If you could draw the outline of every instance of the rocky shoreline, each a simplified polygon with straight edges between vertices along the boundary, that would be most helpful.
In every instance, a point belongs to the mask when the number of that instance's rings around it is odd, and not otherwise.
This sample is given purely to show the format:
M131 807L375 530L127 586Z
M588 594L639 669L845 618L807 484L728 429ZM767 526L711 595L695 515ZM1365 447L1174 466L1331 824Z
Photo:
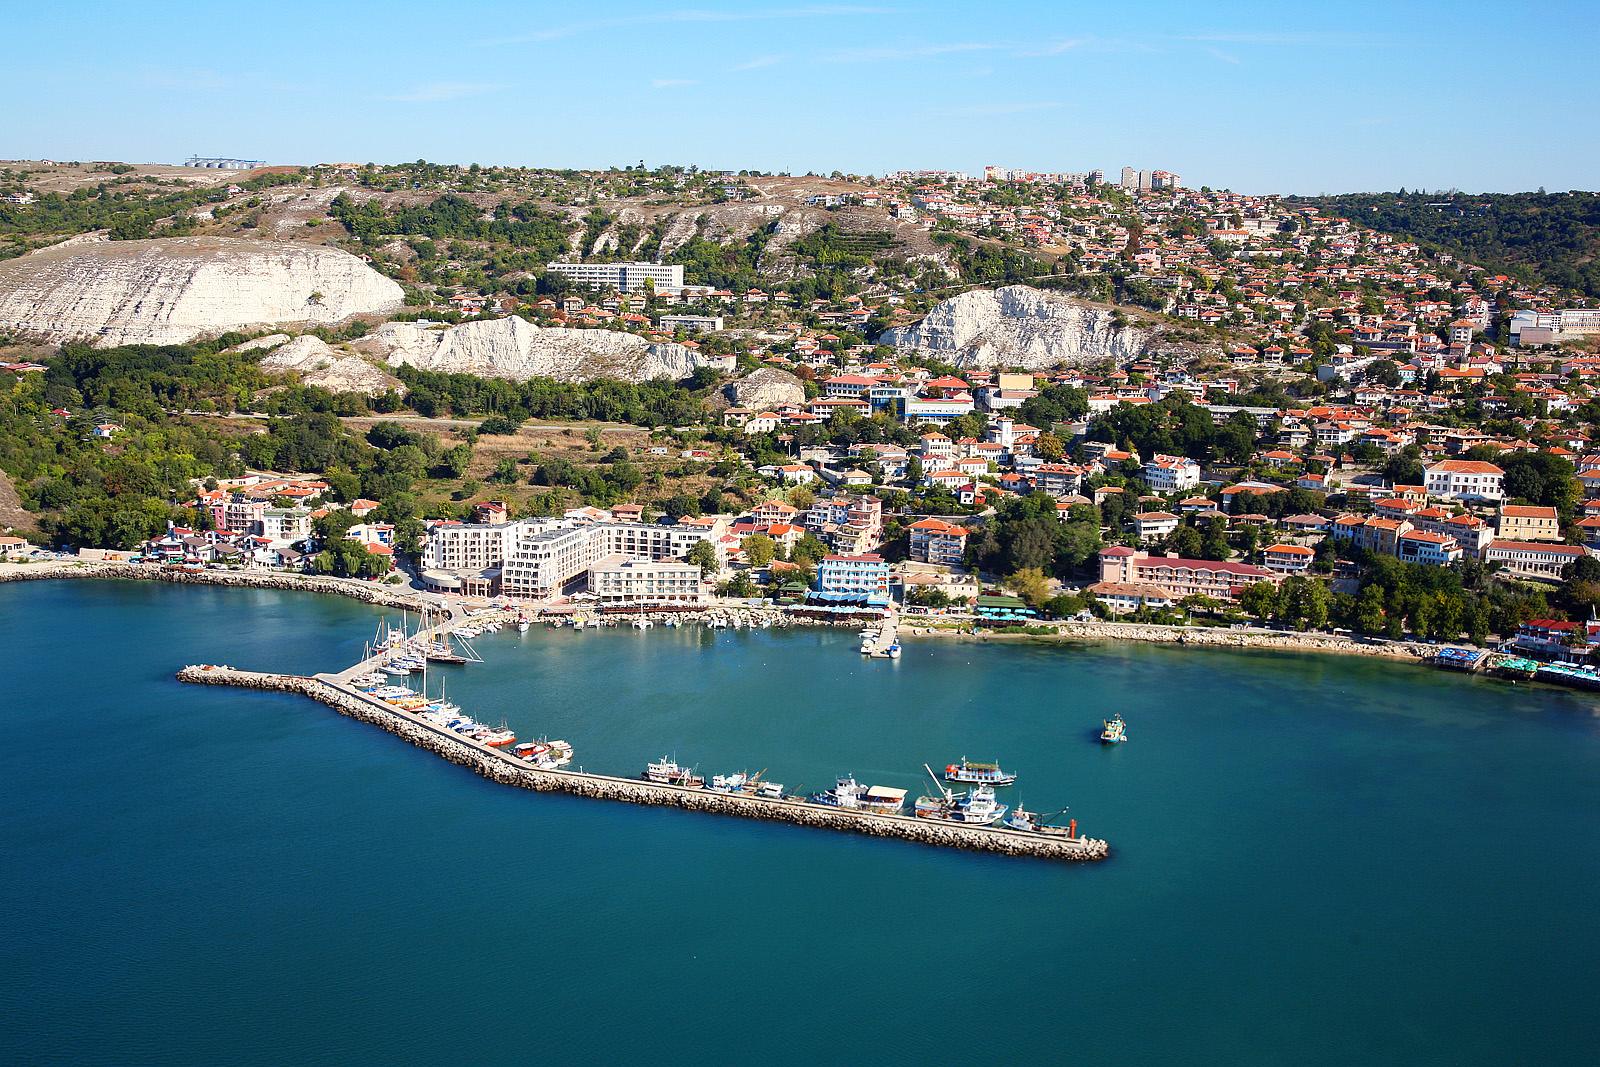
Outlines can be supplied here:
M956 826L908 817L849 812L796 802L767 800L582 772L541 770L463 736L427 724L398 709L391 708L319 678L251 672L218 665L188 665L176 677L185 683L229 686L302 695L318 701L347 716L378 727L494 782L539 792L561 792L576 796L775 821L811 827L1005 855L1072 861L1099 861L1109 856L1108 842L1090 838L1065 838L1003 829Z
M1365 656L1417 663L1430 659L1438 649L1419 642L1366 641L1332 634L1201 627L1188 627L1096 621L1053 624L1054 633L1036 634L1014 633L972 633L962 630L902 624L902 633L909 636L949 638L980 643L990 641L1027 641L1138 642L1241 649Z

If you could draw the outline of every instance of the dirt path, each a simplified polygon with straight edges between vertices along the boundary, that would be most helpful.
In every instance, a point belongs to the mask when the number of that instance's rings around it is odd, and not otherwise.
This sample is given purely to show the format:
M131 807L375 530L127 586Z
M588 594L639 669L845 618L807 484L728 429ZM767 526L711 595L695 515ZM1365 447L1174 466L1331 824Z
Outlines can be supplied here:
M14 484L5 472L0 471L0 531L10 527L20 533L32 532L38 529L36 517L23 509L21 501Z

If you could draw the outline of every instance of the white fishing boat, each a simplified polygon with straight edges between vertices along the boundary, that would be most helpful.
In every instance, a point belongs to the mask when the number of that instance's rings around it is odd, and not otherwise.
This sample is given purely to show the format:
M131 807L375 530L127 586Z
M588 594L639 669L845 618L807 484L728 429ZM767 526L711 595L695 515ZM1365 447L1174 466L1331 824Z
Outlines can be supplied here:
M942 785L932 770L924 765L939 794L937 797L921 796L914 803L914 814L921 818L983 826L992 825L1006 814L1009 806L997 803L993 787L986 785L975 785L969 793L955 793Z
M1112 718L1103 720L1103 728L1099 738L1103 744L1120 744L1127 740L1125 723L1120 714L1116 714Z
M890 787L861 785L851 775L837 778L834 788L812 796L812 802L821 805L879 814L899 814L903 808L907 791Z
M663 756L660 760L648 763L642 778L653 783L677 785L696 788L705 786L704 778L693 773L691 768L681 766L668 756Z

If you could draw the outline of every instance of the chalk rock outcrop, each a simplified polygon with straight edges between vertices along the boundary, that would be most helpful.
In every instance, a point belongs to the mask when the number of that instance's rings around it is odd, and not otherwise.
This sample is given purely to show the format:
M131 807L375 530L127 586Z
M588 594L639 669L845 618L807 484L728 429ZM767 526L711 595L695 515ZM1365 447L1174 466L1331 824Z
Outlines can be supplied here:
M427 370L520 380L543 376L573 382L607 377L630 381L685 378L710 361L696 351L677 344L652 343L627 332L600 329L542 328L517 316L446 326L399 322L385 323L358 343L363 350L383 355L391 366L409 365Z
M1113 310L1021 285L991 290L971 290L933 306L921 322L884 331L882 343L933 355L963 368L1016 367L1035 369L1125 360L1148 353L1161 337L1160 328L1130 321L1118 327Z
M182 343L236 329L254 329L289 323L334 324L357 314L387 312L402 305L403 289L347 252L325 247L239 238L186 237L131 241L107 241L42 249L0 264L0 328L53 343L85 341L102 346Z
M398 380L385 370L357 354L332 348L317 336L300 336L272 349L261 358L260 365L265 370L294 372L303 384L322 387L334 392L347 392L378 395L392 388L402 388Z
M791 373L775 368L761 368L744 377L729 383L724 388L724 393L733 405L746 408L765 409L785 404L802 404L805 400L805 390L802 381Z

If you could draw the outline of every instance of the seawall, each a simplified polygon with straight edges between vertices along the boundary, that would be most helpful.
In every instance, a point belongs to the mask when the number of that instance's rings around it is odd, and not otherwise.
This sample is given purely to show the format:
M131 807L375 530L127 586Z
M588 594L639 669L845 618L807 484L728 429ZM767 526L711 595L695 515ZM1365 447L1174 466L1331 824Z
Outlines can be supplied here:
M969 641L1093 641L1120 642L1131 641L1194 646L1367 656L1414 662L1428 661L1438 649L1419 642L1368 641L1326 633L1204 627L1189 627L1113 622L1071 622L1045 625L1055 632L1042 634L970 632L963 630L917 625L918 618L903 618L901 633L912 636L954 638Z
M190 665L177 672L180 682L230 686L308 696L347 716L378 727L497 783L540 792L562 792L581 797L672 807L708 813L787 822L798 825L1013 856L1072 861L1103 860L1110 854L1106 841L1089 838L1064 838L999 828L959 826L903 816L890 816L846 811L793 801L775 801L585 772L537 769L509 754L425 722L401 710L321 678L244 671L224 666Z

